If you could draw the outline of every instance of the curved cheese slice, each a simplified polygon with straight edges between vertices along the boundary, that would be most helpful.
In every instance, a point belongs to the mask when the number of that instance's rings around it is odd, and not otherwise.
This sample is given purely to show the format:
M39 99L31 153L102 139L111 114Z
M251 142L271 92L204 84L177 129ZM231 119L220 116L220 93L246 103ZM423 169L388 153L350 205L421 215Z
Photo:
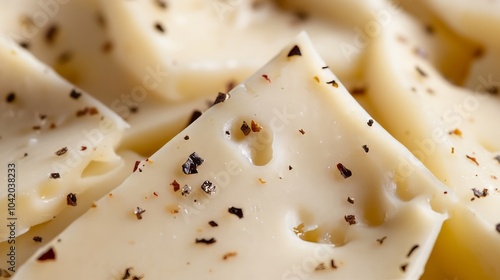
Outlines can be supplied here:
M5 226L0 228L0 239L5 240L23 233L32 226L51 219L65 207L67 195L71 193L80 194L92 185L85 180L85 174L95 174L86 168L99 163L110 163L121 159L114 154L114 148L127 124L102 104L68 83L13 42L1 38L0 43L0 59L2 63L0 69L0 164L14 169L2 177L1 185L6 186L8 182L16 185L0 189L0 219L16 218L15 234ZM7 211L9 203L12 203L12 211Z
M453 86L443 79L431 65L412 51L414 44L411 40L400 42L400 36L412 38L412 34L407 31L413 29L414 22L400 18L377 40L370 52L367 70L367 80L370 85L367 98L373 107L374 115L388 131L400 141L431 170L433 174L458 194L461 202L452 213L451 219L445 222L444 229L439 238L430 266L434 266L449 278L479 279L496 279L500 274L500 269L496 262L500 256L500 235L498 231L500 204L500 159L498 155L500 148L498 140L500 136L500 100L497 96L485 93L484 90L474 92ZM482 89L486 86L478 80L476 86Z
M224 88L230 80L240 81L264 65L287 42L302 30L307 30L321 53L330 64L335 64L341 78L355 80L359 68L360 52L347 58L340 50L340 42L348 40L346 32L332 25L313 19L303 20L289 13L281 11L268 2L256 4L249 0L237 1L207 1L199 0L177 1L115 1L100 1L105 16L109 23L110 35L115 43L115 56L139 81L144 81L150 90L170 101L189 100L207 93L207 88Z
M219 102L150 158L139 163L134 174L40 251L19 270L14 279L53 279L70 277L74 279L131 279L135 276L150 279L198 279L330 279L334 278L417 279L421 273L446 215L442 214L452 205L454 198L409 152L378 125L355 101L315 52L306 36L301 35L271 62L231 92L229 100L220 95Z
M103 169L108 171L101 175L96 176L95 172L91 176L90 167L85 176L89 176L86 182L94 186L85 192L77 196L77 202L75 206L66 206L64 210L53 219L45 223L31 227L29 231L22 235L16 238L16 266L14 269L19 267L37 251L37 249L50 242L53 238L59 234L70 224L92 207L93 203L105 195L123 182L132 172L135 161L140 160L142 157L137 154L130 151L120 151L116 153L124 160L121 161L109 162L94 166L93 168ZM0 255L7 256L11 251L11 244L6 241L0 243Z
M490 48L496 48L500 47L500 39L498 35L499 31L500 21L498 15L500 11L500 3L497 1L482 0L476 1L468 1L466 0L454 1L451 6L449 2L442 0L426 0L422 1L429 6L439 17L459 33L467 37L483 44Z

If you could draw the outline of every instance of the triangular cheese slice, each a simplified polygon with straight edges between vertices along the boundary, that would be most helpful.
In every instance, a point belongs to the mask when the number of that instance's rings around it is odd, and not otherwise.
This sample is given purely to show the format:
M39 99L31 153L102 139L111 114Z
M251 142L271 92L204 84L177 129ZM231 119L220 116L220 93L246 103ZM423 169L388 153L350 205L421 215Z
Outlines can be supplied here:
M367 93L376 118L443 182L459 195L461 203L454 209L450 220L446 221L438 242L430 265L441 272L445 278L484 279L494 279L500 275L500 268L497 261L500 256L500 219L498 215L500 211L500 159L499 155L500 123L500 99L496 96L485 92L491 85L488 77L478 76L473 91L451 85L424 59L414 53L415 43L410 39L401 42L400 37L411 38L413 34L407 31L417 28L417 23L406 20L397 19L373 45L370 51L367 70L367 81L370 85L370 89Z
M400 144L393 138L361 108L315 52L306 35L302 34L266 66L232 91L229 100L222 94L218 103L151 157L137 165L134 173L119 187L96 203L93 208L42 249L19 270L13 279L89 279L102 278L131 279L143 277L147 279L303 279L307 277L311 279L415 279L420 276L454 195L448 191Z
M5 221L9 218L14 218L14 231L5 226L0 229L0 240L9 240L27 230L32 226L51 219L67 206L67 196L71 193L78 195L93 186L89 183L93 177L106 172L107 170L92 171L92 166L103 164L113 167L122 160L115 154L114 149L127 125L121 118L97 101L61 78L46 66L37 61L34 57L10 41L1 38L0 43L0 122L0 164L9 170L1 180L1 184L6 187L0 190L0 218Z

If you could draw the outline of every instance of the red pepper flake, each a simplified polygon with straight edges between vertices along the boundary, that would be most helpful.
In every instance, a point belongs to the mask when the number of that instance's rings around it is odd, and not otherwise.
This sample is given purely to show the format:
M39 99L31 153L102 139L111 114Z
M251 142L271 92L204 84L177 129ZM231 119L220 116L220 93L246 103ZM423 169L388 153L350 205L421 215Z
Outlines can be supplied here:
M362 147L366 154L367 153L369 152L369 147L367 145L363 145Z
M244 218L243 217L243 210L241 208L231 207L228 210L228 212L235 215L240 219Z
M455 130L449 132L448 134L451 135L456 135L460 137L462 137L462 133L461 130L457 129L453 129Z
M302 129L300 129L299 131L303 136L305 133L306 132Z
M157 31L161 33L165 33L165 29L161 23L157 22L154 26Z
M214 195L216 192L216 186L211 182L207 180L202 183L201 188L206 194L210 195Z
M479 198L488 196L489 192L490 191L486 188L485 188L481 191L475 188L472 188L473 193L475 197Z
M57 179L61 178L60 174L58 173L51 173L49 177L53 179Z
M267 76L269 75L263 74L262 76L267 82L271 83L271 81L269 77Z
M230 95L225 93L219 92L213 104L212 105L212 106L217 104L220 103L224 102L231 97L230 96Z
M54 42L57 35L59 31L59 29L57 25L51 25L48 29L46 33L45 34L45 39L47 43L52 43Z
M133 173L137 171L137 169L139 169L140 173L141 172L143 171L138 168L139 167L139 165L141 161L136 161L134 165L133 172Z
M407 272L406 271L408 264L404 264L400 266L400 268L403 272Z
M341 175L346 179L352 176L352 172L343 165L344 164L338 163L337 165L337 169L339 170Z
M67 205L72 206L77 206L77 198L75 194L74 193L70 193L67 195L66 202L67 200Z
M243 121L242 126L240 128L244 135L247 136L251 131L251 129L245 121Z
M87 146L81 146L80 150L83 151L87 150Z
M203 238L201 239L195 239L195 244L196 244L200 243L209 245L215 243L216 243L216 242L215 238L212 238L208 239Z
M388 236L385 236L381 238L376 240L381 246L385 240L387 237Z
M499 222L496 226L496 231L500 233L500 224Z
M479 166L479 163L478 163L476 158L468 155L466 155L467 158L472 161L478 166Z
M407 255L408 258L412 255L415 250L419 248L419 245L417 244L413 246L410 250Z
M188 126L197 120L202 114L202 112L198 110L194 110L188 122Z
M55 152L56 155L59 156L64 155L66 152L67 154L68 148L66 147L64 147Z
M137 219L141 220L143 218L142 215L142 214L146 212L146 210L139 207L135 207L137 208L134 211L135 216L136 214Z
M184 185L181 192L182 196L188 196L192 191L192 190L191 186L187 185Z
M427 77L427 74L418 66L416 66L415 69L422 77Z
M42 242L43 238L42 240L42 237L38 236L34 236L33 239L34 241L38 243Z
M209 221L208 224L212 227L218 227L218 224L214 221Z
M98 108L92 107L91 106L88 110L89 114L91 115L95 115L99 113L97 109Z
M251 122L251 130L254 132L259 132L264 128L261 126L253 120Z
M350 197L348 197L347 200L350 204L354 204L354 198Z
M13 92L11 92L7 94L6 99L5 99L7 103L11 103L15 101L16 97L16 94Z
M371 127L372 127L373 123L374 125L374 120L373 119L369 119L367 123L368 126Z
M318 264L315 268L315 271L325 270L326 268L325 264L323 263Z
M186 162L182 165L182 169L185 175L186 174L188 175L193 174L197 174L198 172L197 168L204 162L204 158L203 160L196 152L192 152L194 153L190 154Z
M337 265L336 267L335 263L333 259L331 259L330 264L332 268L333 269L337 269Z
M51 247L41 255L38 257L38 261L42 261L55 260L56 258L56 254L53 248Z
M236 252L229 252L223 255L223 260L226 260L230 258L230 257L234 257L238 255L237 254Z
M345 221L349 223L349 225L353 225L356 224L356 220L355 215L345 215L344 217Z
M332 80L325 83L330 84L334 87L337 88L338 88L339 85L338 84L335 80Z
M302 55L301 52L300 48L296 45L290 50L290 51L287 56L288 57L296 56L300 56Z
M173 186L173 191L176 192L180 190L180 184L175 180L169 185Z

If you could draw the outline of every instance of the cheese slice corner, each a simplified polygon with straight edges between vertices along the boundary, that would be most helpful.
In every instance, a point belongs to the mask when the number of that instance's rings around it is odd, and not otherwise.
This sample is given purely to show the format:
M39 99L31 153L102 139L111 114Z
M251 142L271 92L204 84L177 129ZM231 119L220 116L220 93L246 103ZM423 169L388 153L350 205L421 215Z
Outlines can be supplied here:
M89 186L86 179L96 175L88 169L94 164L118 162L122 160L115 153L114 149L120 140L123 132L128 126L122 119L96 100L59 77L56 73L10 40L2 38L0 42L0 97L0 163L8 169L8 174L1 177L1 182L5 187L0 190L0 219L15 218L15 231L3 226L0 230L0 240L11 239L25 232L32 226L51 219L66 206L67 195L83 193Z

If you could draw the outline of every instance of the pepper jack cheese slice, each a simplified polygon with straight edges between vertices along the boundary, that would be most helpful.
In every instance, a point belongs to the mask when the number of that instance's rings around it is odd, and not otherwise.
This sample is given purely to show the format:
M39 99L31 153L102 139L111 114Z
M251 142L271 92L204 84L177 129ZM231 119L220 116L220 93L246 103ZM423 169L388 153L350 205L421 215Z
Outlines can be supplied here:
M415 42L410 39L402 43L398 38L402 36L413 38L406 30L413 30L417 23L407 20L397 19L374 44L370 51L367 72L367 80L371 86L367 94L373 108L374 114L384 127L411 151L432 171L434 175L459 195L460 202L451 212L451 218L445 222L429 265L441 274L439 278L480 279L498 279L500 271L497 261L500 257L500 179L500 145L498 141L500 137L500 99L496 96L485 92L490 85L486 77L478 77L474 92L451 85L426 61L413 52Z
M150 279L235 279L330 279L335 278L416 279L420 276L453 198L452 192L445 194L442 184L361 108L315 52L306 35L302 34L266 66L225 96L221 95L218 103L151 157L137 164L134 173L120 186L96 203L93 208L42 249L19 270L14 279L52 279L70 277L74 279L131 279L135 276ZM410 174L402 172L409 168L416 171Z
M9 168L9 173L1 176L1 184L8 187L0 188L0 219L16 218L15 227L0 227L0 240L6 240L23 233L32 226L51 219L61 211L66 205L67 196L71 193L78 194L90 187L86 179L101 174L107 170L91 171L92 166L121 160L114 154L114 148L127 124L100 103L62 79L46 66L40 63L31 55L12 42L1 38L0 43L0 59L2 63L0 69L0 164Z

